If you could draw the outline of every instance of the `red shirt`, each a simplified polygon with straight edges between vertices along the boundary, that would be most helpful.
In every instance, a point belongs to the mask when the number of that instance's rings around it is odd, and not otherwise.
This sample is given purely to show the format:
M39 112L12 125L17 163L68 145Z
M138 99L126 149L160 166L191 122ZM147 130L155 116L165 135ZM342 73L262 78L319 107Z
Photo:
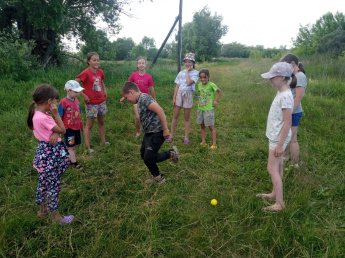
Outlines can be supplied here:
M83 129L83 125L81 115L81 107L78 99L72 100L71 100L66 97L61 100L59 104L58 110L66 129L70 129L77 130Z
M102 84L105 78L103 71L101 69L97 69L96 73L95 73L88 68L87 68L78 75L77 78L78 78L82 81L84 90L83 93L89 97L90 98L90 102L89 104L95 105L103 103L106 99L104 95Z
M149 87L152 87L154 84L151 75L150 75L146 73L144 75L140 75L138 71L133 73L132 74L128 80L137 84L141 92L144 93L149 94Z

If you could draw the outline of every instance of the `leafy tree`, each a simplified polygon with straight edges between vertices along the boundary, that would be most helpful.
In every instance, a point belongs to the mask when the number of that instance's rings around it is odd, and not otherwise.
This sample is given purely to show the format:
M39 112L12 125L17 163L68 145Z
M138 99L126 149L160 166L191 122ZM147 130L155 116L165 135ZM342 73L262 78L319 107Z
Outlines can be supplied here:
M137 60L135 59L139 56L146 56L146 50L143 44L142 45L141 43L133 47L131 51L129 53L129 58L132 60Z
M122 1L118 0L30 0L22 0L18 1L8 0L2 0L0 3L0 31L8 30L11 34L15 31L20 31L20 37L25 40L34 40L36 44L33 53L40 56L41 62L44 66L49 62L53 62L57 60L56 51L59 47L61 37L69 34L76 37L80 37L90 32L90 29L94 28L95 21L100 18L107 23L110 29L115 32L119 29L118 24L118 16L127 0Z
M330 53L335 56L340 56L344 50L345 48L345 30L340 27L338 29L333 32L326 35L321 39L319 45L318 43L317 52L320 53Z
M85 42L85 45L82 46L81 49L83 56L86 56L87 53L92 52L97 52L100 56L101 59L106 60L115 60L116 56L116 50L107 37L107 33L101 30L89 30L88 33L84 34L82 38Z
M323 38L327 35L334 32L339 28L345 29L345 14L338 12L334 15L332 13L328 12L319 19L318 19L314 25L309 24L305 27L301 26L299 29L299 32L295 40L293 40L293 44L296 49L295 52L300 55L310 55L316 53L318 46Z
M193 14L193 21L185 24L182 28L182 47L184 52L188 52L191 51L195 53L197 60L204 60L208 61L212 59L212 57L219 57L221 50L221 45L220 40L222 36L226 35L228 28L226 25L222 25L223 17L216 14L212 16L207 6L200 11Z
M153 48L156 48L155 42L154 38L150 38L146 36L144 36L141 42L141 43L144 47L146 50L146 51Z
M127 58L128 58L129 53L133 48L135 45L135 43L132 38L118 38L116 41L112 42L113 47L115 47L116 51L116 60L124 60Z

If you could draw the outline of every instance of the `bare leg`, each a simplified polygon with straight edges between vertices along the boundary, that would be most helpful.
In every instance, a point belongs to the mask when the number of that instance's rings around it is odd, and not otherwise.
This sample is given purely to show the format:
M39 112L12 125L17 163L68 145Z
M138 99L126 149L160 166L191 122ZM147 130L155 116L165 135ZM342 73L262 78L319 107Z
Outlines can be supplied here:
M211 126L209 127L211 132L213 143L214 146L216 146L216 128L215 130L214 126Z
M74 147L68 147L68 149L70 156L70 161L73 163L77 162L76 161L76 146L72 146Z
M178 120L180 113L181 107L175 106L174 109L174 113L172 121L170 134L170 138L173 138L174 133Z
M57 211L52 212L52 220L54 221L58 221L59 222L63 220L63 217L60 215L59 210L55 210Z
M201 129L202 143L205 144L206 144L206 128L204 124L201 124Z
M188 139L189 134L190 130L190 118L191 108L184 108L184 112L185 126L185 139Z
M48 208L47 204L43 203L45 204L40 205L40 208L39 213L43 214L47 214L48 212Z
M264 208L266 210L273 210L277 211L281 210L284 206L283 195L283 185L282 181L283 171L283 158L282 156L276 157L274 154L274 150L269 150L269 158L267 166L268 173L270 174L273 186L273 190L272 193L267 195L272 197L277 201L271 206Z
M89 150L91 149L90 144L91 131L94 123L95 118L91 118L87 117L85 129L84 127L84 139L87 149Z
M105 135L104 119L104 115L99 115L97 116L98 130L101 141L101 144L105 145L106 144Z
M292 163L294 164L298 164L299 160L299 150L300 152L299 144L297 140L297 131L298 127L296 126L292 126L291 129L292 133L290 145L291 159Z
M138 137L140 134L140 120L138 111L137 106L138 105L134 105L135 121L136 134L135 137Z

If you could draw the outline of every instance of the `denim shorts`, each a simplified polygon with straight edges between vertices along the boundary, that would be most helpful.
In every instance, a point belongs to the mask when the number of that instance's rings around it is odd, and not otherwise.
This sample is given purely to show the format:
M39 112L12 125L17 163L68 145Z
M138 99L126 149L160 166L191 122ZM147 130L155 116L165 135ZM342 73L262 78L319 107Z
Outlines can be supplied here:
M86 116L89 118L97 118L98 115L104 115L108 111L105 100L103 103L94 105L90 104L86 104Z
M304 112L302 112L298 113L292 114L292 122L291 126L298 126L299 121L303 113Z
M80 145L81 143L81 135L80 130L75 130L68 128L67 130L66 128L66 133L64 135L65 143L67 146L68 147L74 147L76 145Z
M199 110L198 108L197 113L197 124L201 124L200 125L204 124L206 126L212 126L214 125L215 117L214 109L205 111L203 110Z

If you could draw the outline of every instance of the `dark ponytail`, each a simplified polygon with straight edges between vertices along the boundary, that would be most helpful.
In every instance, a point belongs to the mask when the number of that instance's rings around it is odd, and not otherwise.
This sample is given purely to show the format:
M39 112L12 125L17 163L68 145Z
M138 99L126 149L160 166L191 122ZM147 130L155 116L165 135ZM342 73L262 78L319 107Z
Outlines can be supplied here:
M30 105L29 107L29 111L27 119L27 125L29 129L33 130L33 121L32 121L34 114L35 108L35 104L41 104L48 101L50 99L59 99L59 94L57 90L53 87L47 84L41 84L35 88L32 94L33 101Z

